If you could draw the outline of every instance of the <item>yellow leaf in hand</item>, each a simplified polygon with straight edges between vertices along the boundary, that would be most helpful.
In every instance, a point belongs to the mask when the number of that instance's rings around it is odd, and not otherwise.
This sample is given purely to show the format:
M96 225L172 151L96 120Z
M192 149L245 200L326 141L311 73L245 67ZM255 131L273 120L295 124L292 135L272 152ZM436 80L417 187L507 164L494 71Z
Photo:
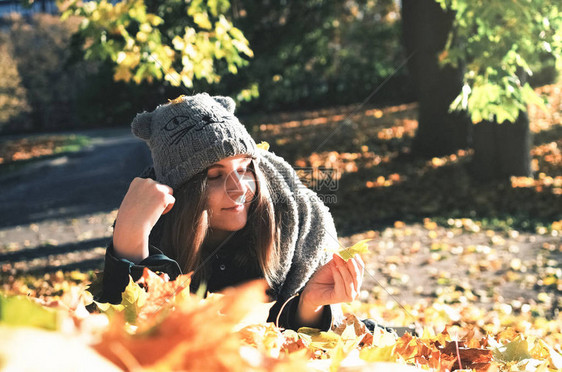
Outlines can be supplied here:
M367 243L369 241L373 239L366 239L358 242L352 246L341 250L338 253L346 262L357 254L361 254L368 253L369 251Z

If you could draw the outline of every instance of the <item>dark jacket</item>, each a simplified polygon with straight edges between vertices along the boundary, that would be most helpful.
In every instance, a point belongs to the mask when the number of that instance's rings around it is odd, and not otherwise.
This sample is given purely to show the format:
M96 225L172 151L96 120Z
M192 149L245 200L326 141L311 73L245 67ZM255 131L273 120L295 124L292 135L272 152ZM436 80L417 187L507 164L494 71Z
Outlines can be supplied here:
M129 282L129 275L136 281L141 277L145 267L155 272L166 273L172 281L183 272L177 262L164 254L152 244L149 249L149 256L137 264L123 258L118 258L111 242L106 251L102 293L95 299L100 302L120 303L122 293ZM234 286L253 279L264 278L259 269L238 266L227 247L211 257L208 265L211 270L209 281L206 285L209 292L216 292L230 286ZM279 327L296 330L304 325L297 323L296 315L299 299L296 295L283 300L275 302L269 313L268 322L273 322ZM329 330L333 323L331 306L325 306L320 321L314 325L307 325L324 330ZM194 293L198 288L191 288Z

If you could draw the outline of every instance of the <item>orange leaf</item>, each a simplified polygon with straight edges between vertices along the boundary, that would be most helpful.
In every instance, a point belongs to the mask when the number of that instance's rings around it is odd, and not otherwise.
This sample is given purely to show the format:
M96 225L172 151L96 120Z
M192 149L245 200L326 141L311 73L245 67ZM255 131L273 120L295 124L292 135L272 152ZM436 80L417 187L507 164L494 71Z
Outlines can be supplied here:
M141 323L138 332L132 336L125 330L123 316L115 317L99 343L93 346L98 352L122 368L131 369L139 366L150 369L199 371L204 370L242 370L248 368L248 362L241 357L240 352L241 341L238 335L232 332L233 328L253 306L257 302L265 300L265 282L261 280L251 282L240 287L227 290L224 296L202 301L194 296L186 297L174 307L158 325L148 328ZM166 287L165 282L158 283L155 277L148 275L145 279L153 288L149 289L149 293L155 289L154 285ZM161 292L157 291L154 293L165 293L169 288Z

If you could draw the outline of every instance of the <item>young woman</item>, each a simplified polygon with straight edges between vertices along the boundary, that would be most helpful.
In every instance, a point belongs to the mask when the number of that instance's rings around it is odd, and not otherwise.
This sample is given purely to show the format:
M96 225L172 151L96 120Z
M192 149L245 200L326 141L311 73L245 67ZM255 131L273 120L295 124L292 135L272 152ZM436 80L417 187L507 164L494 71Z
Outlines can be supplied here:
M147 143L152 153L153 165L132 182L119 209L112 241L106 251L102 296L98 300L119 303L130 274L136 281L145 267L168 274L172 280L181 273L193 272L191 290L195 292L201 284L211 293L255 278L265 278L269 286L268 294L275 303L270 312L269 320L284 328L297 329L303 325L327 330L342 317L338 304L355 300L360 290L365 265L358 255L347 261L327 252L338 249L337 235L331 214L315 193L301 183L293 168L279 156L259 147L234 115L235 102L227 97L212 97L204 93L189 97L182 96L149 112L139 113L132 123L132 132Z

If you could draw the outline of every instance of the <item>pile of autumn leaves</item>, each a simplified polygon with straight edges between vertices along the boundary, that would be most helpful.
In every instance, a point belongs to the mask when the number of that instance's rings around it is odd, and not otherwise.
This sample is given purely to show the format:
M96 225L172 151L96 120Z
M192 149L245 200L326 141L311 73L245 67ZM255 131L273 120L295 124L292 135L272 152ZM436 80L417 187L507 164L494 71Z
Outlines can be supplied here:
M344 324L328 332L303 327L297 331L278 329L274 324L265 322L270 304L265 303L265 282L257 281L202 298L189 292L190 275L183 275L172 281L145 268L144 274L136 284L131 280L125 291L120 306L93 302L87 292L71 291L59 301L40 304L30 298L14 296L0 296L0 332L3 336L0 342L0 366L18 368L24 357L17 358L19 352L35 353L27 340L45 337L32 333L22 335L23 324L55 330L37 349L49 350L53 360L40 360L38 366L61 365L55 348L64 349L65 358L73 357L85 360L80 354L95 351L89 358L101 358L95 366L112 367L129 370L251 370L255 371L314 370L353 370L408 371L418 369L440 371L449 371L461 369L484 371L522 370L553 371L562 370L562 356L540 339L531 339L507 329L499 334L478 339L470 329L460 333L457 327L448 327L437 335L428 327L419 338L406 333L401 338L377 328L371 334L355 316L349 315ZM64 339L74 347L81 343L85 347L80 351L68 352L68 346L58 343Z

